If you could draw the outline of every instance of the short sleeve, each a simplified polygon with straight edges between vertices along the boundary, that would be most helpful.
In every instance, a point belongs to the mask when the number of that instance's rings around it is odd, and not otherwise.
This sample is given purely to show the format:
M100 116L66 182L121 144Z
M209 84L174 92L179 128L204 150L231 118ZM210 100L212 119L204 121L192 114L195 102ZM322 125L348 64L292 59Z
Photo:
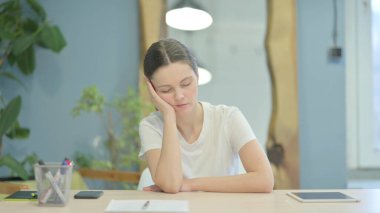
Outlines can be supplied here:
M256 137L249 124L247 120L239 109L234 107L232 111L230 113L227 120L226 131L229 136L231 145L233 149L236 153L240 151L240 150L246 143L255 139L256 139Z
M142 158L146 152L152 149L160 149L162 145L162 131L159 131L159 129L148 122L144 120L143 119L140 123L139 128L139 132L141 144L141 148L139 153L139 157Z

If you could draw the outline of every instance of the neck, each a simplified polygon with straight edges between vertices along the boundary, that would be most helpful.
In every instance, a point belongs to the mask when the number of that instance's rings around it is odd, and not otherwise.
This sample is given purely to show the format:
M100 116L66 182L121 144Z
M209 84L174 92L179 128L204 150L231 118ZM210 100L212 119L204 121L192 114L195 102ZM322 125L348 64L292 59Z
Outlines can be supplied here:
M196 105L190 113L182 115L179 117L177 117L177 127L179 130L183 135L187 135L192 132L197 130L199 126L202 127L203 117L203 112L202 107L200 103L197 103Z

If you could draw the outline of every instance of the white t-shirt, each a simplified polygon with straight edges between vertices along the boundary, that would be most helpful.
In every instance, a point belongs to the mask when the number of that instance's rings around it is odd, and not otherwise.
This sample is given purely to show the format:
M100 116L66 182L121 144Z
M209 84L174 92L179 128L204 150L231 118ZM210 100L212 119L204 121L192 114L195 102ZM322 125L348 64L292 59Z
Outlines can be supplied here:
M238 151L248 142L257 138L256 137L246 119L239 109L235 107L231 107L223 105L212 105L206 102L201 102L204 112L204 120L202 129L199 138L192 144L187 143L178 130L182 162L183 174L185 178L191 178L217 176L235 175L239 173L239 158ZM163 121L161 113L157 111L152 113L141 121L139 130L141 141L141 148L139 156L143 157L145 152L152 149L160 149L162 145L163 127Z

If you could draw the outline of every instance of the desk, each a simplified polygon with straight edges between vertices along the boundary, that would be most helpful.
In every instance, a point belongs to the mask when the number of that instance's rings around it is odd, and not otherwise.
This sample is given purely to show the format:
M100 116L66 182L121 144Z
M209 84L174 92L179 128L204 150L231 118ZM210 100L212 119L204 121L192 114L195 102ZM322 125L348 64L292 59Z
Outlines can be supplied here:
M153 192L114 190L105 190L103 196L96 200L82 200L70 199L69 203L64 207L41 207L35 202L22 202L0 201L0 213L14 212L19 213L73 213L80 212L103 213L111 199L182 199L189 200L189 204L190 212L194 213L213 212L219 213L262 212L287 212L291 213L304 212L310 213L341 212L349 213L350 212L373 212L380 213L380 189L357 189L353 190L349 189L346 190L333 190L339 191L360 199L361 201L357 203L301 203L286 195L289 190L275 190L274 192L266 194L252 193L220 193L194 192L173 194L169 194ZM73 191L72 194L76 193L78 191Z

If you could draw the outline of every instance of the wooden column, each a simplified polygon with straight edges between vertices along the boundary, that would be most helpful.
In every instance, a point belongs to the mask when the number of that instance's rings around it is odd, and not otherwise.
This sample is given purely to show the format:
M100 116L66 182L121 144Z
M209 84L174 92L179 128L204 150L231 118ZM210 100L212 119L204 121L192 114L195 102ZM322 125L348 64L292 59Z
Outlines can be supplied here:
M167 29L165 21L166 5L166 0L140 0L140 37L140 58L139 81L139 92L142 103L151 105L151 107L145 107L143 114L146 115L153 111L154 109L153 105L151 104L150 99L145 82L143 71L143 62L146 52L150 45L158 40L167 36Z
M272 93L272 111L268 136L268 140L266 144L267 153L272 165L275 177L275 189L282 189L299 188L299 147L298 108L297 73L296 50L296 7L295 0L267 0L267 6L268 12L266 41L265 42L269 70L271 79Z

